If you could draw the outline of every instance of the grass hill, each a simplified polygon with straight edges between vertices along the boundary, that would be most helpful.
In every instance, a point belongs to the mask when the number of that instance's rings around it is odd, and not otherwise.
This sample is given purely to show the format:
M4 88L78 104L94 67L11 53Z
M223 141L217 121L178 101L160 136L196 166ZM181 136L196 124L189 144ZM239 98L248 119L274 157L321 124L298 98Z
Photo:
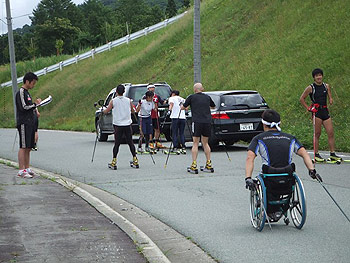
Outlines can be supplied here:
M202 81L207 90L253 89L259 91L265 98L270 106L281 113L284 131L295 134L307 147L312 147L312 125L310 117L300 105L299 98L306 86L312 82L311 71L318 66L324 69L325 81L331 85L335 103L330 108L336 134L337 150L349 151L350 117L350 24L349 1L326 0L322 1L302 0L291 1L279 0L266 1L222 0L204 0L201 5ZM94 111L93 102L105 97L111 88L122 82L142 83L158 81L166 81L175 89L179 89L184 97L192 92L193 78L192 38L193 28L193 14L191 10L182 20L161 31L156 32L125 45L66 68L61 72L54 72L40 78L37 86L31 93L35 96L45 97L51 94L55 100L41 111L40 128L94 131L93 115ZM1 126L14 126L11 89L0 90ZM320 147L327 149L327 137L323 131Z

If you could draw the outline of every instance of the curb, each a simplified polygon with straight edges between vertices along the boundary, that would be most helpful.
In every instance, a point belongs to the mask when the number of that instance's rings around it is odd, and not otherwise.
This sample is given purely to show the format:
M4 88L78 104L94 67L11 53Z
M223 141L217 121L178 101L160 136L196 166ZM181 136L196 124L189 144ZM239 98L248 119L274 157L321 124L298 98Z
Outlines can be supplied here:
M109 219L116 225L120 228L134 241L135 245L141 248L141 252L150 263L170 263L169 260L155 243L143 232L136 226L128 220L105 203L77 185L83 184L81 183L63 176L35 168L35 172L47 178L56 182L70 190L82 198L95 208L99 212ZM0 161L4 162L5 165L18 166L18 163L8 160L0 158Z

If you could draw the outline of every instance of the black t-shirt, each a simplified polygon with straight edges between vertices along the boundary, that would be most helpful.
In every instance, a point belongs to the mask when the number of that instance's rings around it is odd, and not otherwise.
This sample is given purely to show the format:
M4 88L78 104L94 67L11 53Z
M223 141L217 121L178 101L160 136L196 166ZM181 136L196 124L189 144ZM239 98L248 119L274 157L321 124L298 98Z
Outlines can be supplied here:
M326 84L324 83L320 84L322 85L316 85L318 84L315 83L311 84L312 90L310 94L309 95L311 99L312 102L315 103L325 106L327 105L327 97L328 93Z
M192 121L198 123L211 123L212 117L211 119L211 114L210 107L215 107L215 104L211 98L211 97L201 92L200 93L196 93L191 95L187 97L183 106L186 107L190 106L191 108L192 117Z
M17 112L16 116L17 118L17 125L25 124L29 124L34 125L34 120L36 112L35 110L37 105L33 102L31 97L28 91L22 87L21 87L19 91L16 94L16 106Z
M262 133L254 137L249 145L248 150L254 151L255 155L261 154L263 164L277 168L284 167L292 163L292 154L297 152L303 145L292 135L277 131L271 130Z

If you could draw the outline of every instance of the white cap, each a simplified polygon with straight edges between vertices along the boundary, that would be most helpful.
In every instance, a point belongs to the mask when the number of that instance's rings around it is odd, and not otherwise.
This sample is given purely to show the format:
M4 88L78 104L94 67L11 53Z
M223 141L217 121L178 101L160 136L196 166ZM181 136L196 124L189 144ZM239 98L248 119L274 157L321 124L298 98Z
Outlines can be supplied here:
M155 88L155 85L151 84L147 86L147 89L154 88Z

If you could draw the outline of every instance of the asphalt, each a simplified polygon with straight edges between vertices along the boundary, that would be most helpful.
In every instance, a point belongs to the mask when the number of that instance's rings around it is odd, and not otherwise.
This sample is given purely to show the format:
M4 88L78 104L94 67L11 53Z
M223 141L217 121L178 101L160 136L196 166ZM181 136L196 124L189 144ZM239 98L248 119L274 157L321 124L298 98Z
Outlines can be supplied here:
M116 225L80 197L68 189L53 181L40 176L30 179L24 179L17 176L17 169L0 164L0 262L124 262L141 263L147 261L134 241Z
M188 238L184 236L146 212L117 196L88 184L82 183L66 177L37 168L31 168L37 173L33 179L25 179L17 176L16 162L0 158L0 262L128 262L137 263L141 262L158 263L212 263L217 261Z

